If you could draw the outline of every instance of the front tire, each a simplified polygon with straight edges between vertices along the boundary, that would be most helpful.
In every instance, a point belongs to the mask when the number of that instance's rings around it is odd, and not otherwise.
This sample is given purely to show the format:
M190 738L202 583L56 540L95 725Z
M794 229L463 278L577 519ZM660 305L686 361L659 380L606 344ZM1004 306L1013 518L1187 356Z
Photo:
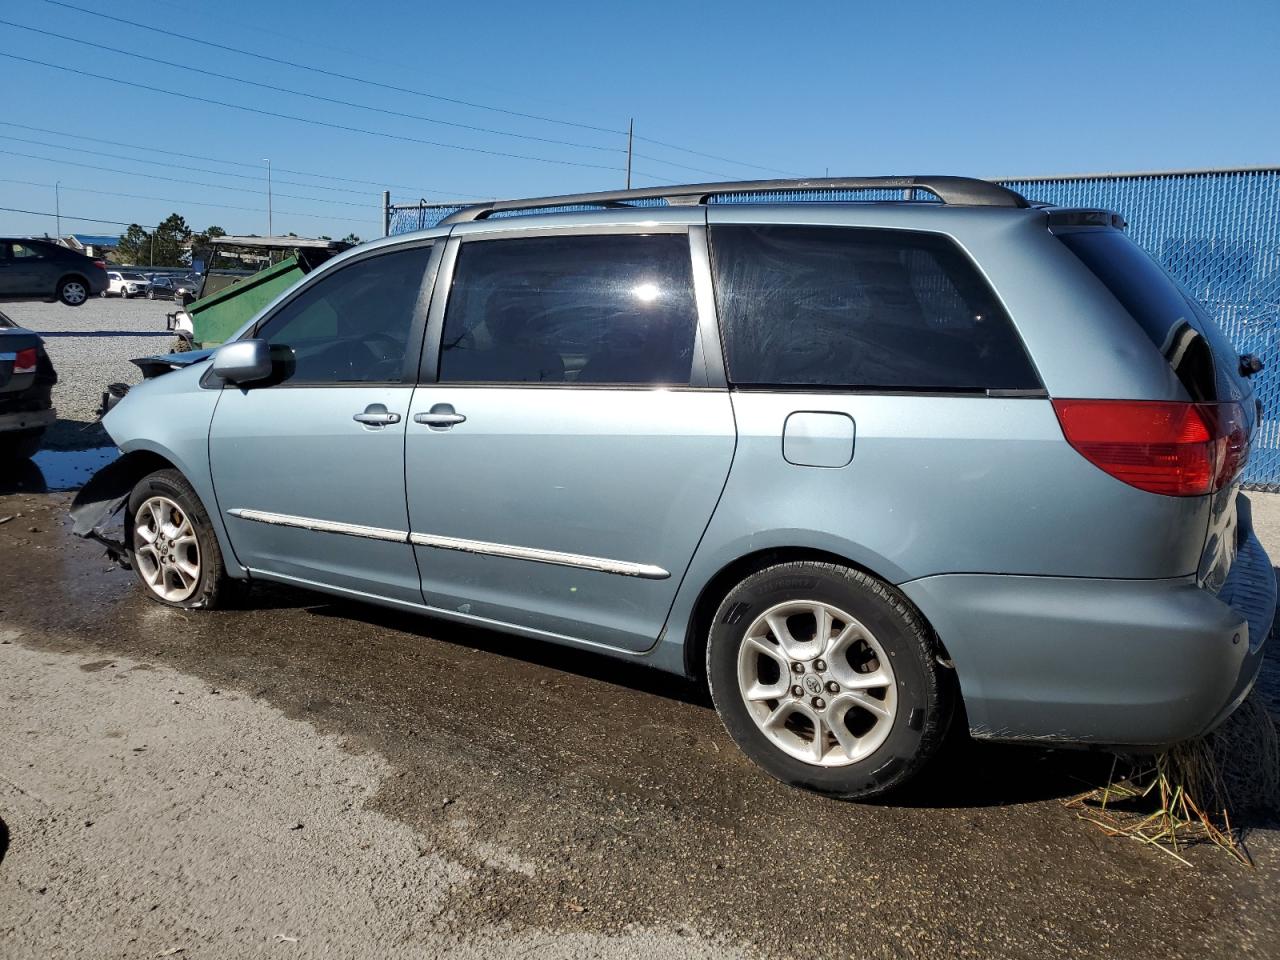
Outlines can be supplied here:
M57 296L62 303L69 306L82 306L89 299L89 287L85 281L77 277L70 277L62 280L59 285Z
M829 563L795 562L772 566L744 580L725 598L715 616L707 647L707 673L713 701L730 736L755 763L782 782L840 798L869 798L891 792L916 774L937 750L949 727L954 701L953 684L938 662L932 635L916 611L887 584L859 571Z
M171 606L188 609L225 607L239 583L227 575L218 543L206 511L194 490L179 471L170 469L151 474L138 482L129 498L125 517L126 535L130 564L152 600Z

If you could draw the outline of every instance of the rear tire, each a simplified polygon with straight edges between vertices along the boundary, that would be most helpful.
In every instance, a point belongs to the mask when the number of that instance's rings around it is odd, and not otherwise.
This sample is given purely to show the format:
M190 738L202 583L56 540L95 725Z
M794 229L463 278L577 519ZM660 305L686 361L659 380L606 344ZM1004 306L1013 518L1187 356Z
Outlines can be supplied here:
M936 752L949 727L955 700L953 679L938 665L932 633L916 611L889 585L862 572L828 563L794 562L772 566L749 577L729 593L715 615L707 646L707 674L713 701L730 736L752 760L781 782L840 798L871 798L892 791L914 776Z
M57 297L64 304L70 306L82 306L89 298L89 284L80 277L67 277L59 282Z
M150 598L165 605L188 609L225 607L240 594L241 583L228 576L217 539L206 510L192 487L178 470L168 469L149 474L137 483L129 498L125 516L125 538L130 564Z
M39 449L45 433L45 427L33 429L16 431L0 434L0 463L12 463L27 460L34 456Z

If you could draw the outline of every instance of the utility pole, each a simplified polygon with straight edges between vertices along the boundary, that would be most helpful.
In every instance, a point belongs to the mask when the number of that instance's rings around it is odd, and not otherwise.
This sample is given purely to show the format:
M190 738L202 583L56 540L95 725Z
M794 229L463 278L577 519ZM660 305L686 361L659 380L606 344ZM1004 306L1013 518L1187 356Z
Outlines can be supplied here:
M627 152L626 179L626 189L631 189L632 159L632 154L634 127L634 117L629 120Z
M267 194L268 232L268 236L273 236L272 207L272 193L271 160L268 158L264 158L267 168Z
M62 239L60 213L60 181L55 181L55 213L57 226L56 231L58 242L61 243Z

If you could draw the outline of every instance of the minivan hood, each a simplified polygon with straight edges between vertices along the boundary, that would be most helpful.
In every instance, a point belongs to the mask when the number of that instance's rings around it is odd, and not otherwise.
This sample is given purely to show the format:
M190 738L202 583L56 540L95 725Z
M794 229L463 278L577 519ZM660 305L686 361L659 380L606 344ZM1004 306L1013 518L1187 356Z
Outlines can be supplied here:
M149 379L196 364L209 358L217 347L203 349L135 358L129 361L141 369L144 379Z

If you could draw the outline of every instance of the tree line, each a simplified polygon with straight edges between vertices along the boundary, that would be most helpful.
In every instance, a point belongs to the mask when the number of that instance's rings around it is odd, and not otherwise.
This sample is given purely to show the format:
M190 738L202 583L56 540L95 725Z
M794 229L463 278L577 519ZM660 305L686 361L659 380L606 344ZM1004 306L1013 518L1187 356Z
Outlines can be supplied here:
M175 267L189 265L194 260L209 261L211 240L228 234L221 226L212 225L199 232L194 231L180 214L173 213L150 231L137 224L131 224L120 237L113 258L118 263L140 266L154 266ZM354 244L362 242L356 234L350 233L342 240ZM332 239L321 235L320 239Z

